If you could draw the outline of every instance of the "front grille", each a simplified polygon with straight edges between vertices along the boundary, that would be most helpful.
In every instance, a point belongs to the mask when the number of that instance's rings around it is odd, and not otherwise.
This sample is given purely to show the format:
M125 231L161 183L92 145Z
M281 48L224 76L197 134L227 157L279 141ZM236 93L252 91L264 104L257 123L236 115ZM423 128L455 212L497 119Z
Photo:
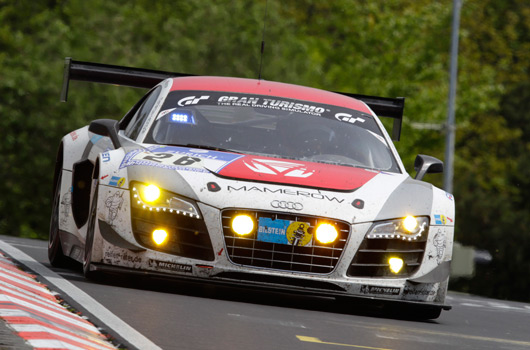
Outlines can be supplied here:
M428 231L417 240L411 241L395 238L369 238L365 237L358 250L348 270L347 275L351 277L374 277L403 278L408 277L417 271L422 261L424 255L427 239ZM398 257L404 260L404 265L401 271L397 275L390 271L388 260L392 257Z
M203 220L167 212L146 210L133 205L131 209L132 226L134 235L138 243L147 248L185 257L198 259L202 260L213 261L214 257L211 241L207 230ZM160 246L156 245L153 241L151 237L153 230L162 227L168 231L168 241Z
M343 222L313 217L261 211L233 210L224 210L222 214L222 223L226 247L229 258L233 263L248 266L281 270L323 274L332 272L340 259L342 253L350 232L349 225ZM246 214L251 216L257 224L260 219L274 220L283 220L309 224L307 231L312 236L311 241L304 246L258 240L258 228L250 234L244 237L236 235L232 230L230 226L232 218L238 214ZM319 223L328 223L334 225L339 233L338 237L333 243L327 244L319 243L314 237L314 231Z

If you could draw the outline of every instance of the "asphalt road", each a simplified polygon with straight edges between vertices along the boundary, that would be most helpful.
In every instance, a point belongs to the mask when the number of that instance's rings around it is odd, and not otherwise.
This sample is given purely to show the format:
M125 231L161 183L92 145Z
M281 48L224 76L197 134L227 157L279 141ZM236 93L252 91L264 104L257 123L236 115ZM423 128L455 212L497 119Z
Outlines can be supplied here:
M91 296L113 313L163 349L290 349L339 349L343 348L374 349L530 349L530 304L489 299L457 293L449 293L447 303L453 306L452 311L444 311L438 320L422 322L391 318L374 310L364 310L358 305L339 303L330 298L299 296L277 293L264 293L243 289L187 284L136 278L115 278L99 283L89 282L83 277L80 266L74 266L70 269L57 269L50 266L47 257L47 242L0 236L1 240L19 249L54 271Z

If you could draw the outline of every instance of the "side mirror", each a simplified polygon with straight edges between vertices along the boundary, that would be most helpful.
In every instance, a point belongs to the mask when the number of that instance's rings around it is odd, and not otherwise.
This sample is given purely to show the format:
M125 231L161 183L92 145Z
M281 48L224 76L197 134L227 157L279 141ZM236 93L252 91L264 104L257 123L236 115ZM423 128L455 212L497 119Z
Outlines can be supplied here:
M89 131L98 135L105 136L110 138L113 144L116 149L122 147L118 137L118 132L119 128L118 125L118 121L110 119L99 119L91 122L89 126Z
M415 160L414 168L417 172L415 179L422 180L424 176L428 173L442 173L444 169L443 162L436 158L431 156L424 155L418 154Z

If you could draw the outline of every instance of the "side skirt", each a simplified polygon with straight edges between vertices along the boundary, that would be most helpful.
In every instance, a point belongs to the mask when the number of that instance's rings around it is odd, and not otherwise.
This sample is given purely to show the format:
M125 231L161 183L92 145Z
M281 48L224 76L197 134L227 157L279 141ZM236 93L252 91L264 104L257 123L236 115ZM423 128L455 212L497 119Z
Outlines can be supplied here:
M84 243L79 240L79 238L69 232L61 230L59 232L63 251L64 255L69 257L81 263L82 263L83 259L84 247Z

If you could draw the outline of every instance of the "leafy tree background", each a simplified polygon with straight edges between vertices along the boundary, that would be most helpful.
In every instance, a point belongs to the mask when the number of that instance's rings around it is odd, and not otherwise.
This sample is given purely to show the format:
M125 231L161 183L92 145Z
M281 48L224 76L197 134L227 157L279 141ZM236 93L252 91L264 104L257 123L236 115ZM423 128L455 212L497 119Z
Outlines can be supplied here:
M251 0L207 2L198 0L186 1L65 0L33 1L0 0L0 222L0 234L46 239L51 208L51 191L55 154L61 136L98 118L109 117L119 119L145 91L135 89L71 82L68 104L59 103L64 56L80 60L206 75L228 75L256 78L266 2ZM462 9L456 118L457 130L454 188L457 208L456 237L461 243L490 251L494 259L490 265L479 266L475 278L455 281L450 288L489 296L530 301L530 279L526 278L530 269L530 103L530 4L525 0L464 0ZM402 139L397 146L410 173L416 153L426 153L444 159L444 130L416 129L414 123L444 124L446 116L452 0L419 0L363 1L269 0L263 78L339 91L407 98ZM426 179L442 186L442 175Z

